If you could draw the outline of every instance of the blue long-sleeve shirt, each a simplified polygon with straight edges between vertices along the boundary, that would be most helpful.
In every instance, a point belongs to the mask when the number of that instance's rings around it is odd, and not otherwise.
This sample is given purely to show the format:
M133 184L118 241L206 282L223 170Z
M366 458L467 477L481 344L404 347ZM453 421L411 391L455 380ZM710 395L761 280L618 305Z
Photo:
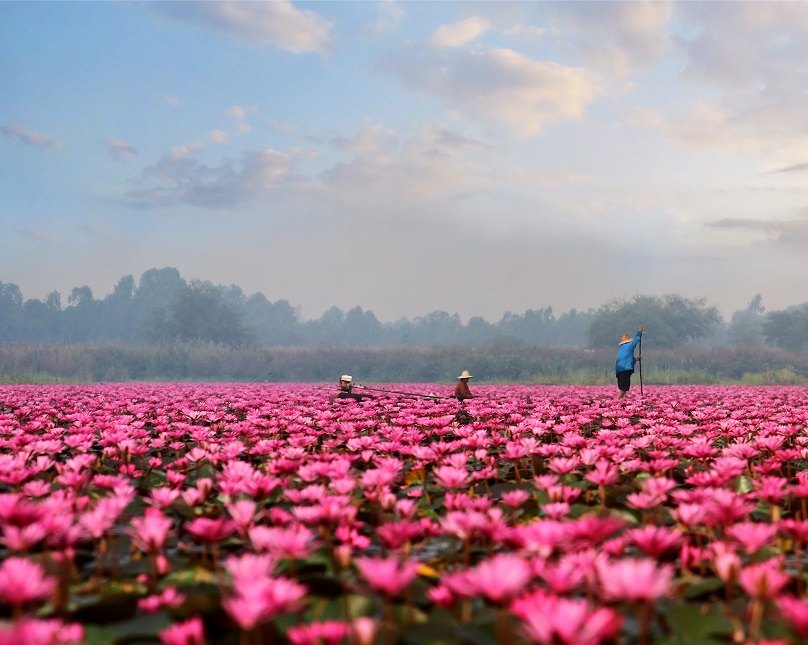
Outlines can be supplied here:
M634 354L635 347L639 344L642 334L639 330L632 341L619 345L618 356L616 362L616 373L627 371L633 372L636 361Z

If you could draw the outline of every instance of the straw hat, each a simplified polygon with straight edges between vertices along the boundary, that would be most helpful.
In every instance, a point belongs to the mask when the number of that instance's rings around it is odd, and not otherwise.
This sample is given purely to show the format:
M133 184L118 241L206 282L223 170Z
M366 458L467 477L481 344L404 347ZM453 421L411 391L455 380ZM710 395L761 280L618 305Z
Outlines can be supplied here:
M350 383L352 382L352 376L348 375L342 375L340 379L340 381L344 381Z
M633 338L626 334L622 334L620 342L619 345L620 345L631 342Z
M461 379L469 379L474 377L468 372L470 371L467 370L463 370L463 371L459 377L456 378Z

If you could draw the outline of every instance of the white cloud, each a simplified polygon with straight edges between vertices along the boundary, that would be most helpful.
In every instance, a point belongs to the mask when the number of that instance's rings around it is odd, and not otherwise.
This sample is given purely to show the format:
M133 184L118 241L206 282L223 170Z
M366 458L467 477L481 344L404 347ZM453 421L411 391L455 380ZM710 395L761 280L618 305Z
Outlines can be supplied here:
M208 132L208 138L215 143L222 144L227 143L228 137L227 133L221 130L215 129Z
M107 154L114 159L119 160L126 160L137 156L137 149L123 141L119 139L111 139L106 141Z
M642 0L627 2L565 2L549 5L554 25L553 30L556 35L563 36L563 40L570 49L576 52L586 64L619 76L625 76L637 69L647 69L657 62L669 48L671 42L668 26L673 14L675 4L662 0Z
M30 145L44 149L52 149L59 150L64 149L64 144L48 137L29 130L18 124L9 124L0 127L0 133L9 138L25 144Z
M383 0L377 3L377 15L375 21L371 24L365 26L361 31L367 36L373 38L379 38L394 29L401 21L405 14L400 5L394 0Z
M551 62L533 60L510 49L494 49L487 52L453 52L451 56L434 58L410 52L385 61L386 69L412 88L445 100L452 108L473 116L494 119L505 124L518 136L533 136L541 133L546 126L560 121L581 119L587 106L604 92L600 79L585 69Z
M293 53L323 52L330 41L330 23L313 11L297 9L289 0L276 0L260 2L247 2L216 0L203 2L163 2L149 3L148 7L178 20L200 24L230 36L260 45L269 44Z
M119 239L119 236L111 229L103 223L93 223L89 224L85 224L78 227L88 238L98 238L104 240L112 240Z
M726 91L725 99L747 101L772 95L772 91L791 96L803 95L808 73L803 62L808 55L808 2L753 2L719 3L702 2L677 4L677 15L684 23L690 36L685 42L688 60L683 78L716 86Z
M256 112L255 108L245 108L241 106L232 106L227 111L227 115L232 121L235 132L243 134L252 131L252 126L247 121L247 114Z
M19 236L25 239L41 242L47 244L51 244L57 241L50 233L41 227L35 224L22 228L17 228L16 231Z
M512 26L503 31L504 35L524 42L538 42L542 40L547 32L546 28L520 23Z
M142 207L165 206L184 204L210 209L225 208L253 201L278 185L291 169L293 160L287 155L272 149L244 152L238 162L228 161L215 168L201 163L195 158L200 149L195 145L175 147L159 161L144 171L141 181L142 188L130 192L127 196L133 204Z
M381 153L386 150L397 145L398 139L394 131L390 129L377 125L373 125L365 128L354 136L349 138L343 137L337 137L331 140L331 144L340 151L358 155L365 155Z
M636 108L630 111L629 122L635 125L648 126L658 129L663 135L680 143L691 147L737 149L745 145L746 140L739 126L730 122L721 110L704 103L697 103L684 115L667 115L657 111Z
M478 16L474 16L451 24L443 25L435 30L430 41L434 46L442 48L454 48L462 46L476 39L489 29L490 23L486 20Z
M465 137L443 124L430 124L422 127L411 139L400 141L392 131L376 126L368 127L352 139L336 140L332 143L344 151L350 151L357 155L350 161L337 164L322 174L321 180L328 189L328 199L339 202L362 202L374 212L399 211L409 205L413 207L410 217L417 218L415 204L425 200L455 199L461 193L483 190L487 182L486 173L474 164L474 155L486 153L487 148L475 140ZM403 196L394 204L390 203L390 194Z

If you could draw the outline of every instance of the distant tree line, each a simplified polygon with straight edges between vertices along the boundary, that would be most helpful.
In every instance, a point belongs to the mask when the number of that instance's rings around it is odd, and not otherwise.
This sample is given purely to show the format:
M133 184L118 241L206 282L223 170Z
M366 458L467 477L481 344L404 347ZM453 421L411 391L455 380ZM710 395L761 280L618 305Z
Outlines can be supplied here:
M469 368L475 377L471 387L498 382L591 385L614 385L614 349L599 349L520 346L405 348L232 346L212 343L188 342L137 346L117 344L99 345L46 345L0 344L0 383L121 382L139 381L280 382L326 382L335 385L340 374L351 373L359 384L398 383L422 383L445 384L446 388L435 391L448 395L462 369ZM795 353L760 347L644 349L644 380L647 385L739 383L754 385L808 385L808 352Z
M808 350L808 303L766 313L759 294L742 310L736 311L726 323L715 308L701 299L688 299L678 295L653 296L643 295L609 301L597 309L571 310L556 316L551 307L529 309L521 314L507 312L495 323L476 316L463 323L458 315L438 310L419 317L382 323L371 311L358 306L345 312L334 306L314 320L302 321L288 300L270 301L260 292L248 296L237 285L216 285L208 281L184 279L176 268L150 269L143 273L137 283L132 275L122 277L109 295L97 300L88 286L73 288L64 306L59 292L52 292L43 299L24 299L18 285L0 282L0 343L151 346L169 343L212 343L233 347L261 345L279 347L469 347L514 348L525 347L614 347L621 333L633 334L639 324L644 324L648 343L663 349L695 344L707 347L767 346L797 352Z

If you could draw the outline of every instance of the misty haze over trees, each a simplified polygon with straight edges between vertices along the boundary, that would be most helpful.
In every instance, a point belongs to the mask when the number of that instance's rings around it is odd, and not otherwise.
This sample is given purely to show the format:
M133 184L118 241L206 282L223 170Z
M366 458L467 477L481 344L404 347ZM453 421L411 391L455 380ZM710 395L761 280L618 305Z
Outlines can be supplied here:
M640 296L609 301L598 308L555 315L551 307L504 314L496 323L475 316L463 324L458 315L438 310L417 318L381 323L371 311L356 307L345 312L334 306L317 319L304 321L287 300L271 302L261 292L247 296L239 286L184 279L175 267L147 270L137 282L131 275L122 277L109 295L97 300L88 286L73 288L64 305L60 294L52 291L44 300L24 299L18 286L0 282L0 382L125 381L332 381L341 373L352 373L369 382L451 382L460 370L470 368L481 381L575 384L613 384L615 346L621 333L633 333L639 323L645 326L644 372L648 383L665 384L703 383L808 384L808 303L766 313L759 294L727 321L702 299L691 300L678 295Z
M237 285L223 286L200 280L185 280L176 268L153 268L144 272L137 283L131 274L121 278L109 295L97 300L88 286L73 288L64 306L59 292L51 292L44 300L24 299L18 285L0 282L0 340L11 343L44 344L118 344L145 346L175 342L200 341L235 346L254 344L289 347L485 347L537 346L542 347L614 347L621 333L633 333L639 323L644 325L655 347L670 348L696 343L703 347L766 346L793 351L808 350L808 302L766 314L760 294L754 296L745 309L736 311L726 323L717 310L702 299L689 299L676 295L654 296L642 295L611 301L598 308L581 312L574 310L556 316L550 306L517 314L506 312L497 323L474 317L464 324L457 315L438 310L419 317L382 324L371 311L358 306L345 312L334 306L314 320L300 321L293 305L286 300L270 301L260 292L248 296Z

